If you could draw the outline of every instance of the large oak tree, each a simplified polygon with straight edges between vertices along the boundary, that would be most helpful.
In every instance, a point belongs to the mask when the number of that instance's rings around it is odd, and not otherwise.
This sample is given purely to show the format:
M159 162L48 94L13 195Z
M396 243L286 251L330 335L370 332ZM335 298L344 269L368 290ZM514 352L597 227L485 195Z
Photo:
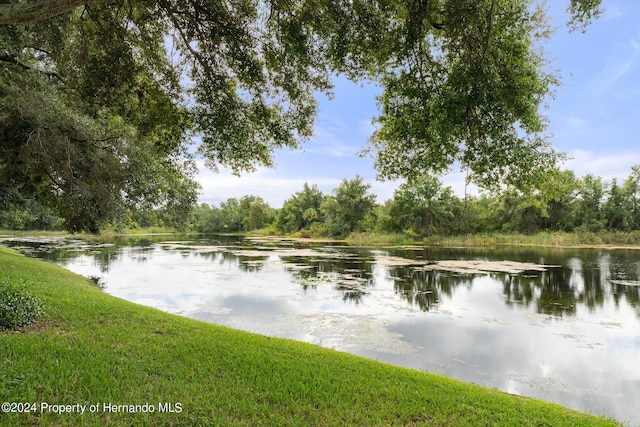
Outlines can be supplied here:
M65 219L67 228L93 230L143 206L162 206L185 212L196 199L190 143L199 135L197 150L213 169L222 164L238 172L271 164L274 147L295 147L312 133L317 91L330 91L332 75L342 73L354 80L367 79L379 82L384 89L370 147L381 177L411 177L445 170L456 162L469 170L474 181L486 187L503 181L525 187L559 158L544 139L545 120L539 109L557 81L539 47L548 34L544 12L531 0L279 0L263 1L241 0L122 0L118 1L36 0L0 4L0 192L14 192L52 207ZM570 25L579 26L597 14L600 0L569 0Z

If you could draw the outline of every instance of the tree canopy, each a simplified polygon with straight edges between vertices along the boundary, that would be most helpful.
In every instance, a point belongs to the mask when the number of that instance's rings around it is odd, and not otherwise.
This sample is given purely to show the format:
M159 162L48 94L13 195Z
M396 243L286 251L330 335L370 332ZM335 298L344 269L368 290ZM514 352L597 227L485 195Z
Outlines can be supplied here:
M368 79L378 82L384 90L379 100L380 110L370 149L382 178L422 176L425 172L443 172L456 162L470 171L471 179L484 187L503 182L526 187L560 158L544 138L545 120L539 109L557 82L538 46L549 35L544 12L533 0L271 0L121 1L35 0L0 4L0 196L16 193L59 213L69 230L95 230L125 214L128 209L159 205L184 212L196 201L197 186L193 179L193 154L202 155L211 169L223 165L238 173L271 163L274 148L295 146L312 135L317 91L330 93L332 75L343 74L353 80ZM600 0L569 0L570 26L578 28L597 15ZM194 150L190 145L196 134L201 142Z

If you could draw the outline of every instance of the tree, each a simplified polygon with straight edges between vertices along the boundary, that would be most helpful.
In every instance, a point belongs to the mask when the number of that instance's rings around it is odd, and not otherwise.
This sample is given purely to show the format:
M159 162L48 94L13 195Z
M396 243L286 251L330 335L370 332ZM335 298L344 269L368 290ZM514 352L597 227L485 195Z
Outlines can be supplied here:
M429 236L437 231L445 233L453 231L455 223L454 207L457 201L450 187L443 188L438 178L429 175L425 175L400 185L395 192L390 210L390 215L398 230L409 229L416 234Z
M552 169L540 175L540 182L537 183L535 191L525 193L513 188L504 189L499 195L500 202L497 207L495 214L504 231L516 231L532 233L545 229L571 231L575 226L572 205L578 193L578 182L573 171Z
M61 227L61 220L52 212L33 200L26 199L18 192L11 188L4 188L0 186L0 206L4 207L0 211L0 229L17 230L59 230Z
M55 16L69 12L75 8L85 4L88 4L92 1L80 0L47 0L28 3L0 4L0 25L35 22L45 20Z
M188 146L194 131L201 133L203 143L198 147L212 168L222 163L237 171L250 169L259 164L270 164L273 147L297 145L299 139L310 135L315 111L314 91L328 87L327 67L285 11L285 4L274 7L271 19L256 4L235 2L129 2L116 5L94 2L69 13L29 25L8 25L0 32L0 182L56 210L70 231L85 229L95 231L106 224L124 219L127 210L147 206L178 209L174 218L189 219L188 208L194 204L197 192ZM164 38L173 35L174 56L167 54ZM184 87L185 76L191 78L192 88Z
M196 190L188 147L195 131L202 136L197 151L212 169L225 164L237 173L272 163L272 151L279 147L294 147L311 135L316 108L314 93L329 90L333 73L343 73L355 81L364 78L379 81L385 90L380 99L381 111L371 148L382 177L419 175L426 171L441 172L456 161L471 171L475 182L490 186L502 181L525 186L558 157L542 137L545 123L538 109L556 81L535 45L547 35L543 13L526 0L338 1L293 0L241 1L199 0L186 2L130 0L109 3L92 0L37 0L0 5L0 182L56 210L70 230L95 230L126 215L126 210L146 206L176 209L176 220L195 202ZM587 22L597 11L599 0L569 0L573 23Z
M106 224L123 221L130 209L164 208L167 212L172 211L176 224L188 218L188 211L196 199L197 185L192 179L194 168L185 151L190 120L187 110L179 104L178 76L167 68L162 41L153 40L150 33L136 39L129 33L121 12L104 7L84 11L83 17L74 15L31 26L4 26L0 35L0 184L17 190L24 198L34 200L53 210L64 219L66 228L71 231L97 231ZM146 21L150 26L154 19L147 16ZM157 80L156 75L164 75L164 79Z
M234 232L243 230L243 223L244 215L242 210L240 201L235 198L230 198L225 201L220 203L221 223L222 229L220 230Z
M486 188L497 188L502 182L520 189L533 186L548 169L552 169L563 156L551 148L544 137L545 119L540 112L540 106L551 93L558 79L548 68L540 45L550 34L544 11L530 1L510 0L458 0L454 1L401 2L389 12L395 25L385 25L377 43L381 46L382 67L374 71L385 90L378 100L382 111L376 119L378 127L372 137L370 151L375 156L377 168L383 178L419 177L427 173L442 173L456 162L470 172L470 180ZM575 1L570 4L574 25L588 21L598 10L599 1Z
M224 231L224 226L221 211L219 208L205 203L202 203L192 211L192 226L198 233L212 233Z
M285 232L290 233L302 230L309 229L313 224L322 222L321 210L320 208L325 197L316 185L310 186L306 182L301 192L296 193L286 201L284 203L278 214L277 224L278 228Z
M634 229L640 229L640 166L637 165L632 167L632 171L629 177L623 182L622 191L625 202L624 202L629 215L630 227Z
M616 178L614 178L609 186L608 195L602 206L602 215L604 219L604 224L607 229L614 230L627 230L630 228L633 213L628 205L625 195L624 189L618 186Z
M274 214L273 211L267 203L260 196L246 195L241 198L239 207L242 217L242 229L245 231L249 231L259 229L265 227L273 221Z
M576 201L576 218L580 228L589 231L598 231L602 229L603 225L602 210L602 206L604 195L604 184L601 177L596 177L590 174L586 174L582 179L579 185L578 197Z
M578 195L579 187L579 183L573 171L568 170L562 171L556 170L550 172L542 184L540 193L541 207L542 227L556 231L573 231L576 225L574 214L572 207Z
M334 191L333 197L327 197L321 207L330 235L344 236L354 231L359 231L363 230L364 222L367 217L373 215L373 211L375 206L375 194L369 194L370 184L365 183L361 177L357 175L354 179L350 180L344 179L341 183Z

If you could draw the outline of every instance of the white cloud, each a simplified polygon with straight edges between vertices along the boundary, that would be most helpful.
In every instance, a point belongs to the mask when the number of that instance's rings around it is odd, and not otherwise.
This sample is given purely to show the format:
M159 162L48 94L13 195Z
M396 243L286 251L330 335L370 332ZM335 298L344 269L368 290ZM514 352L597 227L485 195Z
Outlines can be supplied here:
M589 123L588 121L578 117L568 117L566 121L569 126L573 128L582 128L586 127Z
M589 89L598 93L603 94L608 90L630 71L636 67L640 61L640 32L637 32L634 36L630 37L627 43L623 46L619 46L613 50L612 55L607 58L606 64L603 69L599 72L589 85Z
M217 174L205 167L202 163L198 161L199 172L196 178L200 183L202 188L198 201L217 205L231 197L239 198L245 195L254 195L262 197L271 207L278 208L282 206L283 202L289 198L295 193L301 191L305 182L311 185L318 185L321 190L326 193L340 184L340 179L324 177L285 177L275 169L261 168L252 173L246 173L239 177L234 175L230 171L222 169Z
M314 127L314 135L309 142L304 144L303 150L308 153L319 154L342 158L342 157L355 156L359 148L359 145L367 138L360 138L354 134L354 130L345 125L343 121L329 114L321 114L317 122Z
M576 149L569 153L570 160L564 165L564 169L568 169L574 171L577 177L581 177L588 174L601 177L606 181L616 178L619 181L626 179L629 175L631 171L631 167L640 164L640 150L626 150L616 153L600 155L588 150Z
M463 170L458 172L451 172L445 175L441 178L442 184L443 182L443 187L451 187L455 195L461 198L466 195L471 196L478 195L479 191L478 187L473 184L466 185L467 174Z
M376 203L383 204L384 202L393 198L393 193L403 181L372 181L368 183L371 185L370 193L376 194Z
M608 6L604 9L601 20L602 19L607 20L614 20L622 17L626 14L625 13L619 5L610 5L612 6Z
M367 119L369 120L362 120L358 123L357 128L360 133L368 139L374 132L376 129L376 127L372 121L372 119Z
M344 177L337 178L329 176L289 176L281 169L260 168L256 172L243 174L240 178L234 175L229 171L222 169L219 173L215 173L204 167L203 162L198 162L200 172L196 179L203 185L199 201L217 205L231 197L239 198L248 194L260 196L272 207L278 208L295 193L302 190L304 183L318 186L323 193L329 194L339 186ZM577 149L568 153L570 158L562 168L574 171L578 178L589 174L601 177L606 181L616 178L620 182L627 178L631 171L631 167L640 164L640 149L629 149L611 154L598 154L592 151L581 149ZM393 193L403 181L377 181L372 179L367 181L371 186L371 192L377 195L377 203L383 203L393 197ZM450 172L440 178L444 187L450 187L458 197L464 197L466 173L462 172ZM466 189L467 195L476 195L480 192L476 186L469 185Z
M220 202L224 201L231 197L240 198L245 195L256 195L262 197L271 207L278 208L294 194L302 190L304 184L317 185L324 194L330 195L340 184L344 178L336 178L325 176L288 177L282 170L275 169L261 168L255 172L242 174L240 177L233 175L230 171L222 169L217 173L213 172L205 167L202 162L198 162L199 172L196 179L200 182L202 188L199 199L200 203L207 203L219 206ZM371 185L371 193L376 194L377 203L383 203L387 200L392 198L394 190L399 186L401 181L390 181L364 180Z

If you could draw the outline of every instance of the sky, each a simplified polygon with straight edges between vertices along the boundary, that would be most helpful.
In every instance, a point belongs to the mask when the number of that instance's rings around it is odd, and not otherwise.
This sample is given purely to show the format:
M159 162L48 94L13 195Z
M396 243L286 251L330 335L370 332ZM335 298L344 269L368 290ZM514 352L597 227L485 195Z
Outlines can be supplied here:
M556 32L543 47L553 69L559 69L561 84L543 112L549 119L550 142L555 149L567 153L570 159L562 167L574 171L578 177L591 173L608 181L614 178L624 180L630 173L632 165L640 165L640 0L602 0L603 14L582 32L570 32L565 24L567 16L564 12L569 0L547 0L548 13ZM304 184L317 185L323 193L330 194L342 181L359 175L369 184L379 203L392 198L393 192L401 182L377 181L373 158L359 156L373 130L372 120L379 112L375 100L381 89L372 84L355 84L337 77L332 101L319 95L319 113L315 123L314 136L297 150L285 149L275 151L275 168L265 168L237 177L224 168L215 174L198 161L199 172L196 178L201 183L200 202L217 205L231 197L239 198L248 194L260 196L272 207L278 208L295 193L301 191ZM450 173L440 178L442 182L460 196L464 194L464 174L453 168ZM467 188L472 195L476 188Z

